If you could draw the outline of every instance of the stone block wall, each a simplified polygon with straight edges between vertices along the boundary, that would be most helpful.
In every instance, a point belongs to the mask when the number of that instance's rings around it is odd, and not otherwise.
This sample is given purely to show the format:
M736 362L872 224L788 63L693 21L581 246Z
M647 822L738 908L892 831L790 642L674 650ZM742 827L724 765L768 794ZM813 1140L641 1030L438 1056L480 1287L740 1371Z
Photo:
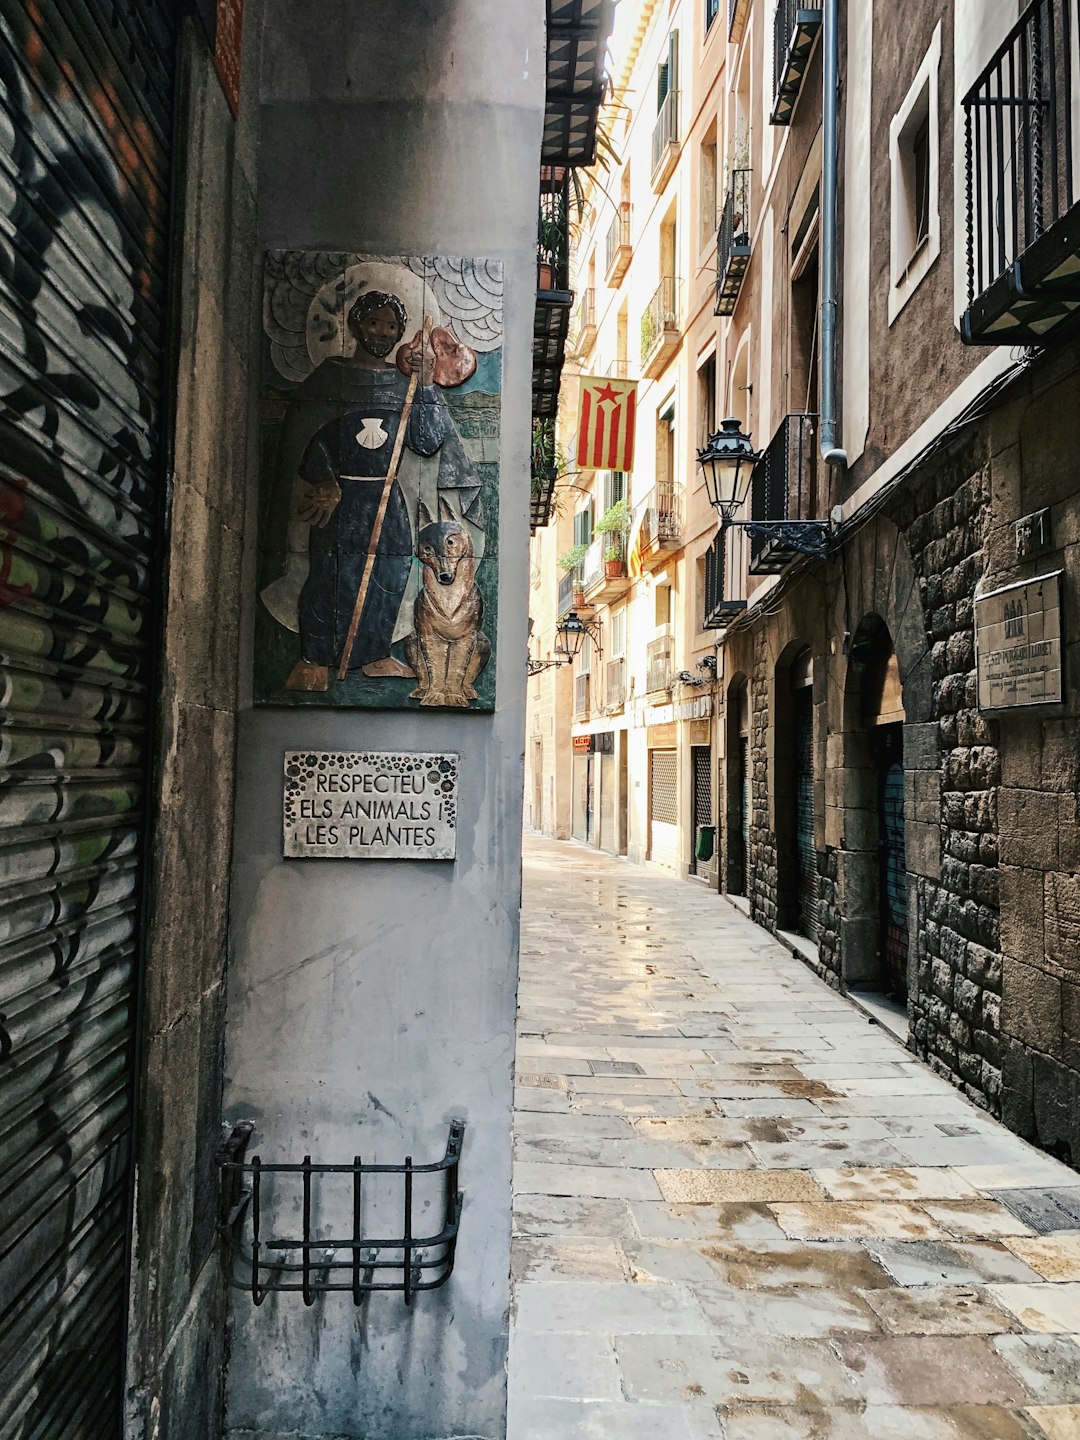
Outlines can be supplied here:
M912 486L896 515L912 549L931 647L932 715L938 726L938 772L920 769L910 776L907 835L909 869L918 876L913 922L918 919L915 985L911 997L911 1046L938 1071L957 1081L971 1099L996 1112L1000 1104L1001 1078L999 1032L1001 977L999 950L997 790L1001 767L992 727L977 711L973 596L984 571L991 472L972 445L944 464L934 477Z

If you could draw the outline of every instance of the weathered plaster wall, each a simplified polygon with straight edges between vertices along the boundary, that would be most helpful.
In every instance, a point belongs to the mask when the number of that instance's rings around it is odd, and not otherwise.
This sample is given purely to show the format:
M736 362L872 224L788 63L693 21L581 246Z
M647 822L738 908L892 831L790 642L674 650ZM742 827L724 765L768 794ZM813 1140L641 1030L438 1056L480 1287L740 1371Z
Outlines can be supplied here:
M323 0L303 6L276 0L267 5L259 195L261 244L397 254L494 256L506 263L497 713L493 714L247 710L240 720L225 1116L253 1119L262 1158L423 1160L441 1156L451 1116L468 1122L461 1178L466 1198L455 1272L448 1286L405 1307L400 1296L374 1296L358 1309L338 1295L305 1308L299 1296L270 1297L258 1310L241 1294L233 1300L227 1411L228 1433L238 1437L501 1436L504 1429L510 1190L510 1118L517 949L526 649L528 449L537 172L544 94L544 6L465 0L439 7ZM281 754L289 747L358 748L457 751L462 775L455 864L281 860Z
M258 301L255 273L255 164L258 112L255 78L260 5L249 0L245 12L244 88L239 122L229 112L204 42L188 29L182 59L182 106L174 201L182 221L178 268L178 375L158 725L156 816L142 1032L143 1058L139 1104L138 1165L129 1347L127 1435L133 1440L208 1440L220 1432L224 1363L225 1288L217 1250L217 1174L214 1155L218 1144L237 690L240 580L246 494L253 457L242 420L256 379L248 341Z

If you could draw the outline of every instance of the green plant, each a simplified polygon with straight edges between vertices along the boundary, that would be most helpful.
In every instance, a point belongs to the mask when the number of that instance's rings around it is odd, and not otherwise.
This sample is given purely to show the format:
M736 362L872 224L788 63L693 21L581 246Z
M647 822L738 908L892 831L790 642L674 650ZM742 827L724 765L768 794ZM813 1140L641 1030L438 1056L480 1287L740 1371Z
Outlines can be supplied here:
M626 498L622 498L607 508L596 522L594 526L594 533L623 537L628 529L630 520L629 506Z
M604 559L608 562L622 561L625 557L625 540L621 536L616 539L612 540L604 550Z
M643 360L647 357L653 345L657 332L653 313L650 308L644 312L641 319L641 354Z
M558 558L557 563L564 572L570 572L576 570L584 560L589 547L584 543L578 543Z

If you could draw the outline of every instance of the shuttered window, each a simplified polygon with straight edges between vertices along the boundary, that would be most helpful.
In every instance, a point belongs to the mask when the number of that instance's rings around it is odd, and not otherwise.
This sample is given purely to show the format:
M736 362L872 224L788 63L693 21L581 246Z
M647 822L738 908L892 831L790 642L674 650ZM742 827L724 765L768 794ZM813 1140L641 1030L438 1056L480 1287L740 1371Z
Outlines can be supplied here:
M811 688L807 686L795 692L794 739L795 749L795 819L798 872L797 901L798 910L797 929L809 939L816 940L818 933L818 897L819 883L814 832L813 782L813 709Z
M50 0L46 4L0 6L0 586L0 659L4 697L0 734L0 1435L47 1440L93 1440L120 1435L136 980L143 867L142 839L151 711L151 600L162 497L160 448L174 40L171 6L159 0Z

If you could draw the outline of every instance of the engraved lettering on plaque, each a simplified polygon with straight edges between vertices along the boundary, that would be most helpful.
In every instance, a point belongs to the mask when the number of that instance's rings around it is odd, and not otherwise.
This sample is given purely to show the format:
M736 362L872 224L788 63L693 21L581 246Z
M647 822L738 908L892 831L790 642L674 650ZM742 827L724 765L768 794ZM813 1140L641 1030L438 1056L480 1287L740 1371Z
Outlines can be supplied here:
M304 858L450 860L455 858L458 779L457 754L362 752L288 751L284 758L283 838L285 858Z

